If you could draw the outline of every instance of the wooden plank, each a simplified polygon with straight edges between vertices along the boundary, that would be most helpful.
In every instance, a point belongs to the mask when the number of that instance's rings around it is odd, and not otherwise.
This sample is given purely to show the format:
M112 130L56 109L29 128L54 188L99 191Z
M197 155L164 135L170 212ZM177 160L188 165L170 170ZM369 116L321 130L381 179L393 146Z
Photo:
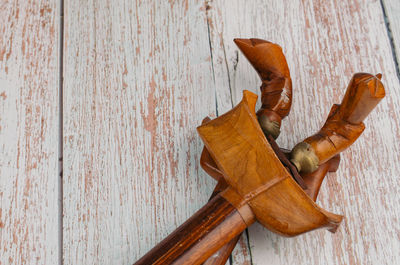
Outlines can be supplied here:
M233 42L229 39L225 44L225 39L221 38L225 21L221 17L221 12L218 8L214 8L214 3L206 1L206 7L207 23L211 48L213 76L216 89L217 114L221 115L228 111L242 99L242 90L235 89L233 80L230 79L235 77L232 74L230 68L236 69L237 65L238 52L234 53L235 57L230 57L228 62L227 51L231 50ZM249 252L247 230L241 237L232 253L230 260L230 264L241 264L243 265L251 263Z
M291 148L299 141L318 130L322 125L333 103L338 104L353 73L362 71L375 73L382 72L388 95L366 121L367 128L359 140L347 151L342 155L342 161L337 173L330 175L323 185L318 202L322 207L347 216L335 235L321 230L294 238L282 238L257 225L250 227L250 239L252 264L400 264L400 243L399 201L400 167L398 163L400 148L396 143L400 138L398 121L399 113L400 96L397 92L400 88L391 54L391 50L379 1L305 1L301 3L294 1L217 1L210 4L209 11L216 15L210 23L211 34L218 37L212 40L213 55L223 48L225 64L214 64L215 71L224 72L216 82L227 82L228 74L234 104L238 103L242 89L248 89L258 92L259 81L257 75L232 42L235 37L256 37L270 40L281 45L287 57L293 81L294 95L292 111L283 125L282 132L278 142L281 146Z
M170 3L166 1L84 1L75 0L65 2L64 121L64 264L131 264L139 258L204 204L208 199L216 183L198 165L203 144L195 131L204 116L211 114L215 116L215 88L212 79L212 70L204 4L202 1L179 1Z
M382 0L382 4L384 9L384 13L387 17L386 16L387 22L387 24L390 36L392 39L392 44L395 51L395 58L397 61L397 67L399 67L400 61L399 63L400 53L400 1L396 0ZM400 74L399 72L398 75Z
M60 227L58 198L59 194L58 159L58 125L59 115L58 100L59 76L59 1L34 0L24 1L3 0L0 5L0 165L0 264L57 264L59 260L60 241L58 235Z

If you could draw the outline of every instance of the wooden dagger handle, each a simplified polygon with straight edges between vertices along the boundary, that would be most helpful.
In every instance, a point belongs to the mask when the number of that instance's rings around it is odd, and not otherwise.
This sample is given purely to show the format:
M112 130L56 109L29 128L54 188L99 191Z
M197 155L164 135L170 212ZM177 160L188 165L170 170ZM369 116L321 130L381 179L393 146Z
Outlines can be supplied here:
M381 76L380 73L376 76L364 73L357 73L352 78L342 102L340 105L333 105L327 120L320 131L297 145L292 151L291 157L291 161L295 164L299 171L306 172L312 172L318 168L318 166L326 162L333 157L343 151L356 141L365 128L363 121L366 117L375 107L385 95L385 91L383 85L380 80Z
M236 208L218 194L190 218L133 265L168 264L186 264L190 265L201 264L205 261L215 252L242 232L247 226Z
M286 117L290 112L292 101L292 83L288 65L284 54L281 47L278 45L262 39L250 38L252 39L235 39L233 40L257 72L260 77L262 82L261 88L261 101L262 105L257 114L260 125L265 134L272 135L275 140L280 133L281 120Z
M356 73L353 77L348 86L346 93L338 110L338 115L342 120L352 124L361 124L368 115L385 96L385 91L383 85L380 80L381 74L374 76L370 74L362 73Z

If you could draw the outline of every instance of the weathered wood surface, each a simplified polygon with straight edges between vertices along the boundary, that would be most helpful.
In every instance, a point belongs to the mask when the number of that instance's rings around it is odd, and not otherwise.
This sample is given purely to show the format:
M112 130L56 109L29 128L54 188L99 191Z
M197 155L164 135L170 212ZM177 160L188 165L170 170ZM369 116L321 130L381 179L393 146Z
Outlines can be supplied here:
M0 195L0 264L57 264L59 260L60 241L58 236L60 225L59 221L58 186L59 181L58 170L58 137L59 103L58 97L59 79L59 1L34 0L26 1L2 0L0 6Z
M64 238L64 264L132 264L203 205L207 202L216 182L206 175L199 165L202 145L195 128L206 115L215 115L215 91L212 79L211 60L204 3L191 1L171 3L164 1L141 2L137 1L65 1L64 92Z
M400 98L393 53L399 58L400 36L399 1L391 0L375 1L227 1L151 1L65 0L64 57L64 179L63 252L64 264L131 264L204 204L216 183L198 167L202 145L195 130L204 116L223 114L239 101L244 88L258 93L259 78L231 40L235 37L259 37L281 44L287 57L293 81L294 95L292 112L284 122L278 143L288 148L318 130L328 114L331 104L339 103L353 71L382 72L388 95L366 121L367 129L351 149L344 153L338 172L330 175L322 187L319 203L323 207L347 216L337 234L318 231L292 239L281 238L255 224L240 241L231 258L231 264L400 264L399 180L400 136L398 123ZM58 99L59 77L60 1L4 1L0 3L0 211L0 264L58 264L61 247L58 179L59 109ZM393 47L398 52L392 53L386 24L390 26Z
M396 0L382 0L382 5L388 29L388 34L391 39L393 48L394 48L394 54L395 58L399 64L400 56L400 1ZM397 73L400 79L400 75L399 68L397 65Z
M212 17L209 21L216 80L223 88L231 88L232 101L227 93L217 106L227 106L222 112L229 108L229 102L238 103L242 88L257 90L259 82L255 72L231 41L235 36L265 38L282 45L288 61L293 81L293 107L288 119L284 121L282 131L278 141L282 146L290 148L296 143L319 129L326 118L332 104L339 103L349 80L354 72L362 71L375 73L382 72L388 95L366 121L367 128L359 140L342 155L342 162L336 174L331 174L323 185L318 202L325 208L343 214L347 217L335 235L322 231L316 231L300 237L288 239L277 236L257 225L250 228L249 235L253 264L394 264L400 263L400 257L399 194L399 147L396 143L400 138L398 124L400 94L392 53L379 1L305 1L301 3L290 1L252 1L245 4L241 1L219 1L210 4L208 11Z

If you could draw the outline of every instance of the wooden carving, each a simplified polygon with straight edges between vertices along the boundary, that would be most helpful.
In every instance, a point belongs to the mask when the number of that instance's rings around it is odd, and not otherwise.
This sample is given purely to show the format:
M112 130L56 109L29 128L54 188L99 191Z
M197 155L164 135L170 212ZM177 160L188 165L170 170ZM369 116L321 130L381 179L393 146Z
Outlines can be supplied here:
M235 39L236 43L260 75L261 79L262 107L256 114L255 107L258 96L248 91L244 91L242 101L232 110L213 120L205 118L197 130L205 145L201 157L201 165L206 172L218 181L217 185L209 202L189 219L138 261L134 264L224 264L243 230L257 221L270 230L281 235L291 237L319 228L327 228L330 232L335 232L343 217L324 210L315 203L322 182L327 172L337 171L340 160L339 153L351 145L360 135L365 127L362 121L384 96L385 92L379 75L375 76L363 73L355 74L348 87L345 97L340 105L334 105L325 124L319 132L296 145L291 152L280 149L274 140L279 134L282 119L290 112L292 90L290 74L283 54L279 46L259 39Z
M281 120L288 115L290 111L292 100L292 83L289 70L286 59L280 46L265 40L257 39L252 39L235 39L234 41L247 59L257 72L260 77L262 82L261 88L261 101L262 105L257 114L261 127L265 133L272 135L276 139L280 133Z
M370 74L363 73L359 73L354 75L348 86L345 96L340 105L333 105L332 109L324 126L318 133L306 139L305 151L299 154L299 147L304 146L304 143L300 143L294 148L292 152L285 152L288 157L292 156L292 161L301 171L301 166L296 160L298 158L303 165L303 169L301 175L307 187L305 191L309 197L316 201L323 180L327 173L336 171L340 162L340 153L352 144L361 134L365 127L362 122L366 117L385 95L384 88L380 80L381 74L374 76ZM204 170L212 176L218 176L217 180L221 180L222 174L209 154L206 148L202 152L201 163ZM212 257L217 257L220 262L209 263L211 264L225 264L231 252L226 251L236 245L238 238L228 244Z
M342 102L340 105L333 105L327 120L321 130L316 134L306 139L294 148L291 155L293 164L295 164L299 171L306 172L312 172L316 170L318 166L326 162L330 159L350 146L361 134L365 128L363 121L366 117L386 94L382 82L380 81L381 73L375 76L367 73L358 73L353 76L350 82Z
M245 90L242 102L231 111L199 127L198 131L213 159L217 164L228 186L225 190L216 196L190 219L164 240L145 256L136 263L139 264L201 264L211 255L242 232L246 228L257 220L272 231L287 236L293 236L322 227L334 230L340 222L342 217L328 212L318 207L293 179L277 157L264 135L257 121L254 108L257 96Z
M290 113L292 98L292 83L289 70L286 59L279 45L264 40L254 39L234 39L235 43L257 72L262 82L260 87L261 93L261 99L262 107L257 111L258 121L265 135L269 135L276 139L280 133L281 122ZM200 162L204 170L218 181L216 189L226 184L222 177L222 173L218 170L216 165L209 154L206 148L204 148ZM203 264L225 264L229 257L240 236L234 239L222 248Z

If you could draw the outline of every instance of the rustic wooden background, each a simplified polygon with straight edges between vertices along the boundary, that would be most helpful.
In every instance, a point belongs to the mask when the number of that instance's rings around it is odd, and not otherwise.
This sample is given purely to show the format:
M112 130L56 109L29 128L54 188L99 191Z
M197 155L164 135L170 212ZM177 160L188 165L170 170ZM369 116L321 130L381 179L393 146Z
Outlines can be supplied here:
M325 181L318 202L322 207L347 216L335 235L321 230L294 238L280 238L256 224L245 233L227 264L400 264L400 125L400 87L399 83L400 35L400 0L264 1L201 1L67 0L0 0L0 264L131 264L191 215L207 201L215 183L198 165L202 145L195 128L207 114L214 117L227 111L240 100L242 89L258 92L259 81L254 71L232 42L233 37L258 37L280 44L286 54L293 80L294 96L291 114L285 121L279 143L287 149L322 126L332 103L339 103L348 82L354 72L382 73L388 95L366 121L367 128L363 135L343 156L339 170Z

